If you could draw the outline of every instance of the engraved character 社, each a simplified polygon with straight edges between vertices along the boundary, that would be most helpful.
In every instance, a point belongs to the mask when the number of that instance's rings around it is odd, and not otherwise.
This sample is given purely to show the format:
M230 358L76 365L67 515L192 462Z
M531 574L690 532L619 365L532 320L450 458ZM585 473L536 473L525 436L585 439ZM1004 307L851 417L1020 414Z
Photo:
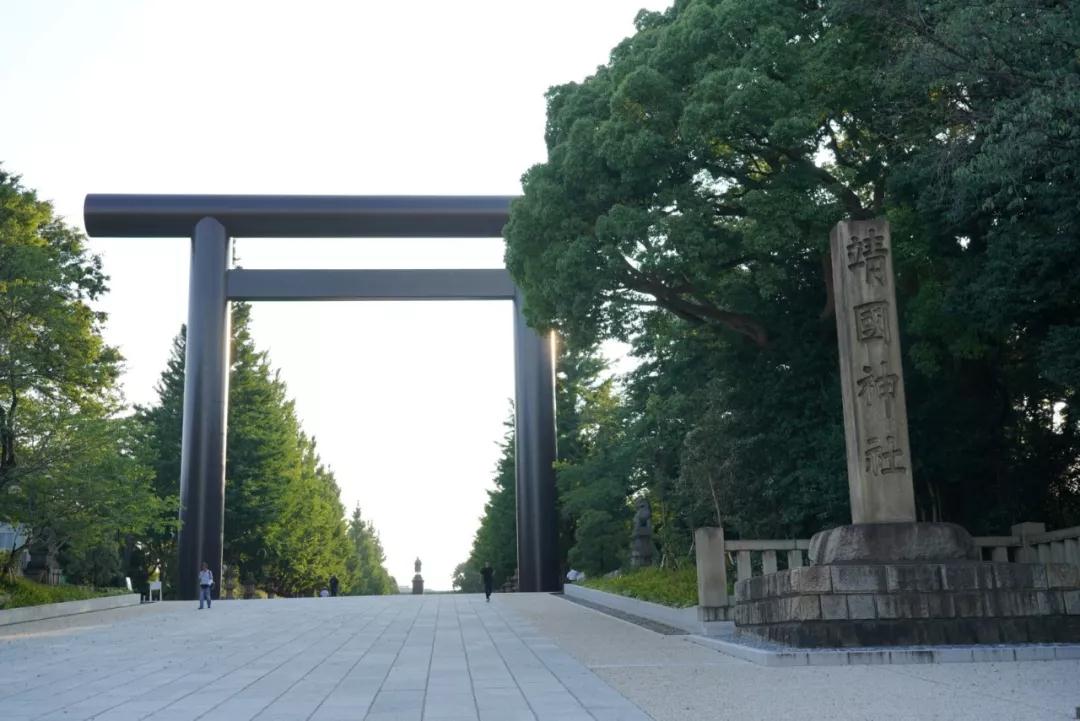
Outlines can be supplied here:
M905 472L906 468L899 463L903 454L903 450L896 447L894 436L885 436L884 444L876 436L867 438L867 446L864 452L865 471L875 476Z

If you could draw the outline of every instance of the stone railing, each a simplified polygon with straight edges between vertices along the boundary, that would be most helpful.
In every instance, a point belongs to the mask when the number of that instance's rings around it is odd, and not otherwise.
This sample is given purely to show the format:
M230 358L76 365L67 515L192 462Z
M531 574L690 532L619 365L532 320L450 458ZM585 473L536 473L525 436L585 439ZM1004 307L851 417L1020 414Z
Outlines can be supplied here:
M1046 532L1045 524L1040 523L1026 522L1011 527L1009 536L985 537L975 537L976 544L982 551L984 560L1003 562L1038 563L1063 563L1080 566L1080 526Z
M729 591L728 578L733 576L732 583L756 576L809 565L808 551L810 539L746 540L725 540L722 529L714 527L696 529L695 536L698 576L699 618L703 621L727 620L735 598ZM1080 526L1047 532L1043 523L1026 522L1012 526L1008 536L974 537L985 561L1032 563L1064 563L1080 566Z

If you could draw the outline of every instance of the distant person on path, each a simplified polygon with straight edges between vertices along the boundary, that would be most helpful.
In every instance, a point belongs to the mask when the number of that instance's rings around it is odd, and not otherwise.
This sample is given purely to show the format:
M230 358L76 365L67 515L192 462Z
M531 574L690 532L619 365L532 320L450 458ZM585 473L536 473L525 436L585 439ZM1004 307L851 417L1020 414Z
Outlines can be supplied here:
M483 578L483 583L487 603L490 602L490 597L493 591L493 569L488 561L480 571Z
M331 597L337 597L339 590L339 580L336 575L332 575L329 580L329 589Z
M203 562L199 574L200 593L199 598L200 603L199 610L203 609L203 602L205 601L207 610L211 607L211 589L214 584L213 575L206 562Z

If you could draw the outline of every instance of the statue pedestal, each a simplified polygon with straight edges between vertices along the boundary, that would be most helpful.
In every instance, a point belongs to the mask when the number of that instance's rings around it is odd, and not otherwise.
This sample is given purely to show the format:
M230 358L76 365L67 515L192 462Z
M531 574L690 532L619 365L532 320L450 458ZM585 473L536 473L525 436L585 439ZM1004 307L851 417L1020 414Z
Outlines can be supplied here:
M418 573L412 578L412 594L423 594L423 590L424 582L422 576Z

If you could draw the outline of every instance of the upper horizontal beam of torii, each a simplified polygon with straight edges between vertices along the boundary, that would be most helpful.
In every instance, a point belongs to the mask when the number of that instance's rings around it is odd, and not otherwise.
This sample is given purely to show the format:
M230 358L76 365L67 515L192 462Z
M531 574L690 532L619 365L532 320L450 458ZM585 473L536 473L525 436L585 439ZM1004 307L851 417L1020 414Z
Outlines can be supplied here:
M84 220L87 233L94 237L190 237L195 226L202 218L211 217L221 223L231 237L284 237L471 238L500 237L515 196L365 196L89 194L85 199Z

